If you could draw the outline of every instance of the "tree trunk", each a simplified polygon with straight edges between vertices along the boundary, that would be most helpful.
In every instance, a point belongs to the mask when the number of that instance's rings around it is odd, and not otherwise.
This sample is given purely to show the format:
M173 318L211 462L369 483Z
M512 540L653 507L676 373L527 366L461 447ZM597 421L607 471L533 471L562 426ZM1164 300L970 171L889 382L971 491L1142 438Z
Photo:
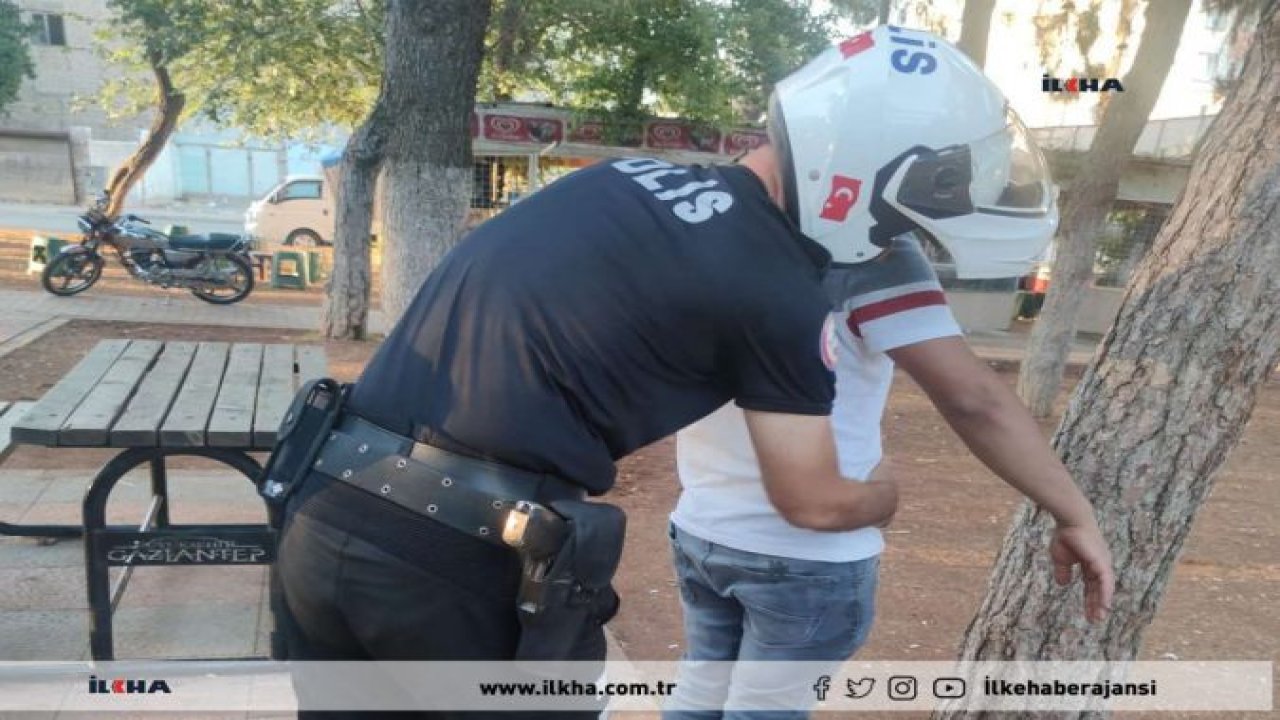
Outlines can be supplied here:
M169 72L157 52L148 52L147 58L157 83L157 102L156 111L146 137L134 152L114 171L105 188L110 197L106 212L109 217L117 216L123 209L127 195L132 188L143 176L163 150L178 123L185 105L185 95L174 88Z
M468 209L472 182L472 157L469 127L490 7L490 0L391 0L388 9L385 80L389 116L395 119L388 137L382 180L384 240L382 306L389 322L397 321L430 271L455 243Z
M1018 379L1018 392L1037 418L1049 415L1060 385L1075 330L1076 312L1092 282L1096 237L1114 201L1121 176L1168 75L1192 0L1172 0L1148 4L1143 34L1131 70L1123 79L1124 92L1113 99L1092 143L1072 181L1063 208L1045 304L1033 328Z
M1099 522L1113 551L1118 586L1110 618L1095 627L1084 623L1079 584L1063 589L1054 585L1046 551L1052 521L1045 512L1024 506L1004 541L987 595L964 637L962 657L970 660L1037 659L1134 659L1144 631L1153 618L1196 513L1211 490L1214 476L1240 437L1260 391L1280 359L1280 135L1280 14L1272 5L1246 59L1240 83L1226 103L1192 169L1188 184L1128 289L1120 313L1076 391L1053 443L1098 510Z
M880 0L878 15L878 24L883 25L887 25L890 21L890 16L892 8L892 0Z
M995 0L966 0L963 10L961 32L957 45L979 68L984 67L986 58L991 19L995 4Z
M505 0L502 5L498 14L496 39L492 52L492 61L494 85L490 92L496 101L508 101L512 99L507 76L514 70L518 61L517 44L520 40L527 10L525 0Z
M381 167L390 125L382 91L367 119L350 138L344 150L336 196L334 250L334 264L327 288L322 317L322 332L326 338L361 340L367 337L371 281L371 227L377 178Z

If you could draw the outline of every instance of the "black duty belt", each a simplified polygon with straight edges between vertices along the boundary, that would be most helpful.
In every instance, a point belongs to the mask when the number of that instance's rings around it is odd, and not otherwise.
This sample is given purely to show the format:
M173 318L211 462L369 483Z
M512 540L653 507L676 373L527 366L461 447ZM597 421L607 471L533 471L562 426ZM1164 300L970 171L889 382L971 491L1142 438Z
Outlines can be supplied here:
M554 500L583 499L585 490L562 479L468 457L414 441L349 414L337 423L312 466L316 471L470 535L500 546L519 548L526 521L536 514L541 522L555 522L558 517L543 507Z

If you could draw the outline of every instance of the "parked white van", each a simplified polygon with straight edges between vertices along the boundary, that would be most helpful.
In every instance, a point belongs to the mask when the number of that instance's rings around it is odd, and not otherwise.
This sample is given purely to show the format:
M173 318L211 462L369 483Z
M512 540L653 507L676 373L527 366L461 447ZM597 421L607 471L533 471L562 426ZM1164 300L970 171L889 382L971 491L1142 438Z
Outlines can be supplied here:
M266 247L278 244L307 247L326 246L332 243L334 232L334 209L331 183L322 175L291 175L261 198L250 204L245 216L245 232L251 239L255 247Z

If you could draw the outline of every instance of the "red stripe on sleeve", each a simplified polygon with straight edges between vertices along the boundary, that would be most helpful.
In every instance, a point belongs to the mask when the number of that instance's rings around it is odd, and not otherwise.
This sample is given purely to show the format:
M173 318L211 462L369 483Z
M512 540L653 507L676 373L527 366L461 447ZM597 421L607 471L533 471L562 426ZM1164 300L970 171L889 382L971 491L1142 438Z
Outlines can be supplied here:
M862 336L853 312L850 312L846 319L846 324L851 333L856 337L861 338Z
M939 290L930 290L911 293L869 304L853 310L850 314L850 325L866 323L893 314L923 307L947 304L945 294Z

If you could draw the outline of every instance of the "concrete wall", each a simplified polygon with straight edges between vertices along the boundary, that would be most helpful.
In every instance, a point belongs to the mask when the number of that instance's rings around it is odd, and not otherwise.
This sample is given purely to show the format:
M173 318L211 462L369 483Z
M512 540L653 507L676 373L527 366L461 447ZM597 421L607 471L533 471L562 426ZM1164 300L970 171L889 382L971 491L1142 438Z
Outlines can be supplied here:
M1012 323L1016 294L1011 292L953 291L946 292L948 302L958 322L965 331L980 331L1007 330Z
M71 164L71 152L69 138L50 133L45 136L6 134L0 131L0 199L34 202L52 202L75 203L73 170Z
M1181 193L1189 176L1189 165L1164 164L1136 162L1130 164L1122 174L1117 195L1118 199L1139 202L1158 203L1172 205Z
M107 0L16 0L25 19L32 11L63 14L66 46L50 46L33 44L31 48L36 77L24 80L16 102L9 109L9 115L0 121L1 126L14 129L66 131L72 126L89 126L95 139L128 140L137 138L137 131L147 126L149 115L117 120L109 118L97 98L105 80L118 77L120 70L109 65L96 50L94 32L104 27L110 15Z
M1091 287L1087 292L1084 300L1078 311L1077 331L1082 333L1103 334L1109 330L1114 321L1120 307L1125 292L1124 288Z

